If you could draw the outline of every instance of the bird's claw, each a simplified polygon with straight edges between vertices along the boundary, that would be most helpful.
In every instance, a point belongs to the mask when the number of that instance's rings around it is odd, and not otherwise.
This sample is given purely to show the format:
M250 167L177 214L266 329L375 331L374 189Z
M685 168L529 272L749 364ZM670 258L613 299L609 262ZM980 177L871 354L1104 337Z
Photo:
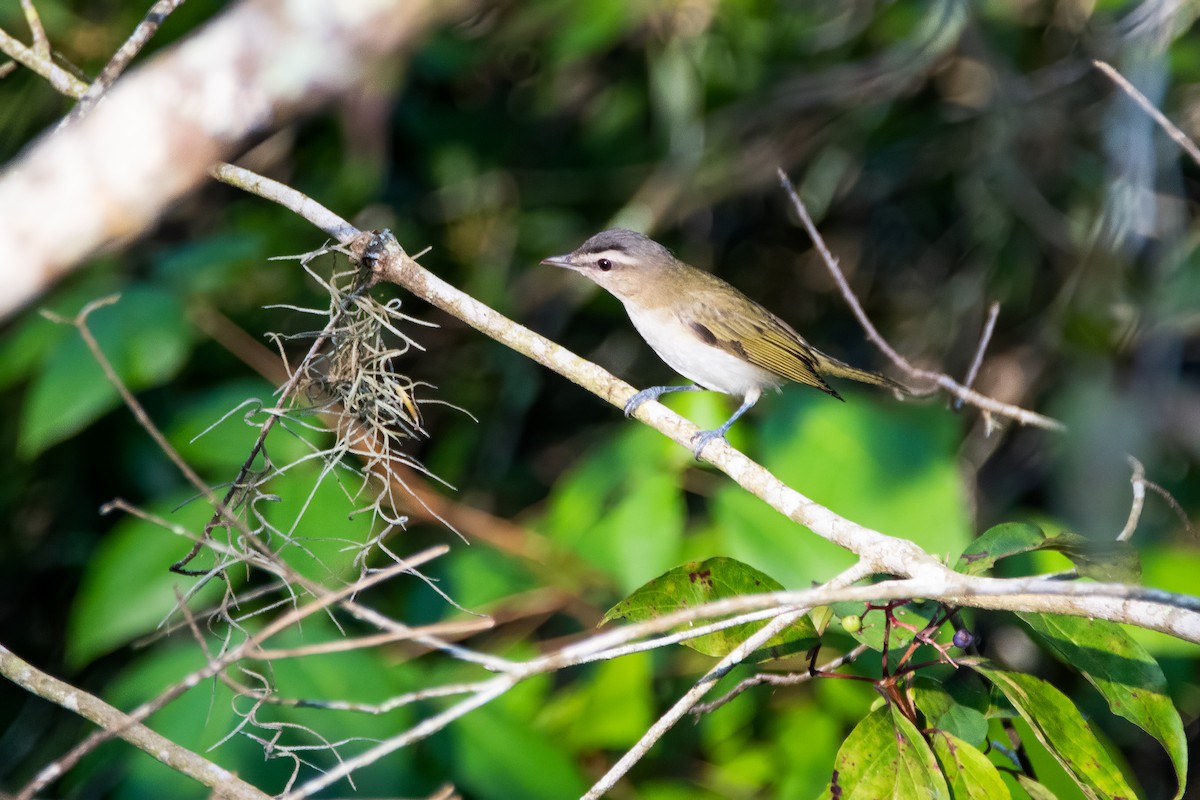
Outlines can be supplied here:
M651 400L655 400L662 395L662 391L657 391L657 387L652 387L638 392L628 400L624 407L624 416L629 417L644 403Z
M714 440L719 440L726 441L724 431L717 429L715 430L702 431L693 438L693 447L692 451L695 459L699 461L703 450L707 444Z

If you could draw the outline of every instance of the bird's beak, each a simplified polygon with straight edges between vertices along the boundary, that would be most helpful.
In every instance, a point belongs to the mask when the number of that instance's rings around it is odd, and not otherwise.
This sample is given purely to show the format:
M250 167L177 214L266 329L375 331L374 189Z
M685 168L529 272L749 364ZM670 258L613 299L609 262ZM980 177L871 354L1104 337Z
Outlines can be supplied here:
M564 255L554 256L544 259L540 263L543 265L555 266L556 267L573 269L575 265L572 260L570 254Z

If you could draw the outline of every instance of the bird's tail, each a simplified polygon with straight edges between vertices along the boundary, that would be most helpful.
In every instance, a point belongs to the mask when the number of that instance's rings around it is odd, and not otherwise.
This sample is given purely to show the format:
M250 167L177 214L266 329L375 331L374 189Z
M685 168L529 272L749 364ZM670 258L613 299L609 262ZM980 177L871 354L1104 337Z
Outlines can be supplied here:
M883 387L905 394L909 394L909 390L898 383L880 374L867 370L854 367L833 357L818 351L818 369L821 374L840 378L844 378Z

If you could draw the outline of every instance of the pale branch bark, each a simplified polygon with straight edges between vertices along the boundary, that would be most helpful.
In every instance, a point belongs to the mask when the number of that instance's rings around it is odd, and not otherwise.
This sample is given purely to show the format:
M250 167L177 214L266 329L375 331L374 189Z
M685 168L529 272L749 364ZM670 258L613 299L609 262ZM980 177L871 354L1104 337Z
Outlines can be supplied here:
M0 50L15 61L45 78L55 90L62 94L79 99L86 93L87 84L53 62L49 52L37 46L29 48L0 28Z
M1131 538L1137 527L1144 507L1146 484L1145 466L1136 458L1129 456L1132 473L1130 479L1133 497L1129 515L1123 528L1116 538L1119 541L1127 541Z
M583 800L596 800L609 792L624 775L647 754L652 747L681 719L726 675L754 651L762 647L770 640L804 615L808 609L802 609L785 613L771 621L747 638L710 670L651 725L635 745L628 750L583 796Z
M32 0L21 0L22 9L31 33L31 37L33 41L33 48L35 52L47 58L51 57L51 48L38 12Z
M0 253L0 318L15 311L96 250L140 234L173 202L204 181L210 166L239 152L257 138L368 79L375 69L396 69L387 59L420 40L435 22L462 12L469 4L461 0L365 0L336 4L321 0L243 0L179 44L165 50L122 78L85 117L42 138L0 175ZM71 96L82 97L88 87L6 34L0 33L0 48Z
M117 709L95 696L39 670L0 644L0 673L29 692L87 719L113 735L129 743L176 771L212 789L214 798L225 800L269 800L270 796L204 757L155 732L137 719ZM42 770L34 780L36 785L44 785L54 781L66 768L57 759Z
M765 646L767 642L803 616L811 606L802 606L797 609L785 612L745 639L705 674L659 718L633 746L584 794L584 800L594 800L606 794L649 750L659 740L681 719L726 675L755 651ZM854 583L869 576L869 569L861 560L825 585L834 590Z
M838 515L781 482L767 470L724 442L715 442L704 451L704 458L781 514L859 556L872 573L895 575L910 579L912 595L972 606L1038 611L1103 618L1160 630L1200 644L1200 614L1170 604L1188 606L1195 598L1126 586L1093 590L1098 584L1072 584L1036 579L996 579L965 576L948 568L910 541L877 532ZM345 238L338 238L353 256L373 261L378 279L395 283L505 345L565 377L621 409L636 389L594 364L509 319L429 272L408 256L390 234L352 233L354 227L323 207L315 216L324 231L339 230ZM699 428L657 402L647 402L633 415L687 448ZM262 188L294 210L320 208L312 199L276 181L246 176L239 184ZM236 167L222 172L222 179L234 179L246 171ZM1016 593L1022 600L1007 605L995 598Z

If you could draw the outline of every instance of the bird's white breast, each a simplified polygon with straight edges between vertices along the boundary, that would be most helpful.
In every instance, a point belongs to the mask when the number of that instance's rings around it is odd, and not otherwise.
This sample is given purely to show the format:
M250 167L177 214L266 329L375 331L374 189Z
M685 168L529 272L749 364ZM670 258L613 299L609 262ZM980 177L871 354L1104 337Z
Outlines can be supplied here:
M754 365L729 352L705 343L674 314L660 310L650 310L626 304L626 310L634 326L661 359L680 374L707 389L742 397L753 391L777 387L785 381L775 374Z

